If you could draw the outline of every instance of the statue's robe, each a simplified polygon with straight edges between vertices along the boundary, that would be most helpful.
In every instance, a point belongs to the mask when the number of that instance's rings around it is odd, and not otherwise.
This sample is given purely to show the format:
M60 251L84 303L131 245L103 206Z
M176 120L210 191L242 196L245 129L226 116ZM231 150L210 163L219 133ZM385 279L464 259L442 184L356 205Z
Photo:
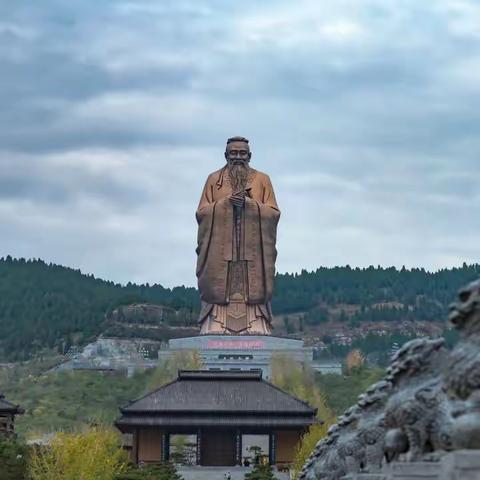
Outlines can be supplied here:
M247 193L240 217L241 233L239 246L237 245L236 226L234 208L228 197L233 193L227 168L225 167L209 175L200 200L196 215L198 223L197 270L198 285L202 302L202 309L199 320L202 324L211 315L216 316L214 307L228 305L237 300L232 297L235 281L232 267L236 260L240 260L242 264L241 294L242 300L249 307L248 312L255 311L257 317L263 316L267 323L271 321L270 303L272 296L276 255L276 233L280 212L277 205L272 185L268 175L250 168L246 189ZM242 333L270 333L268 325L266 331L255 330ZM208 328L202 328L202 333L221 333Z

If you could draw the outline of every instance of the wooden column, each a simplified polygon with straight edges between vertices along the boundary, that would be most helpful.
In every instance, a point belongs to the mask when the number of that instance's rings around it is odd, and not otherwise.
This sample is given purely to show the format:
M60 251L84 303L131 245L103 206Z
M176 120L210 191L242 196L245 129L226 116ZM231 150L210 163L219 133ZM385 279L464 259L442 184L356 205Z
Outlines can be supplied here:
M138 428L135 428L134 432L133 433L133 456L132 454L133 459L132 459L136 465L138 464L139 440Z
M196 463L197 465L201 465L201 429L198 429L197 432L197 436L196 441L197 439L196 448Z
M166 432L163 432L161 437L162 449L162 462L165 463L169 461L170 453L170 434Z
M274 432L273 432L269 434L269 464L271 465L275 465L276 463L276 437Z
M236 451L236 455L235 462L236 460L236 465L242 465L242 436L241 432L238 428L236 431L236 441L235 445Z

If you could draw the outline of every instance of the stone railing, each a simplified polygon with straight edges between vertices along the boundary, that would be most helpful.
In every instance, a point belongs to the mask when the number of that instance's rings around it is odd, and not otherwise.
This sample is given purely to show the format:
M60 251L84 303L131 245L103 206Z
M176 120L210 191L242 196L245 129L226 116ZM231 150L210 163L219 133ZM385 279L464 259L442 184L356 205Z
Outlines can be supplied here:
M451 306L450 322L459 331L460 339L452 352L446 349L443 339L415 339L405 344L393 358L385 377L359 396L357 404L347 410L329 430L327 436L318 443L300 473L299 480L337 480L344 479L395 480L425 479L450 480L480 480L480 280L468 285L459 292L459 301Z

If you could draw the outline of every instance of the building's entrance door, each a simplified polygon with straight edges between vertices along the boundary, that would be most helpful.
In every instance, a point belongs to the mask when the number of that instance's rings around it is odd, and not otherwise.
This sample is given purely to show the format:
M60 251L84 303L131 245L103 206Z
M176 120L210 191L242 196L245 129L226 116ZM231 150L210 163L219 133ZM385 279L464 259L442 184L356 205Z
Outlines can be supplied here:
M201 465L206 466L231 466L235 465L235 442L236 438L234 432L225 431L221 432L203 432L201 439Z

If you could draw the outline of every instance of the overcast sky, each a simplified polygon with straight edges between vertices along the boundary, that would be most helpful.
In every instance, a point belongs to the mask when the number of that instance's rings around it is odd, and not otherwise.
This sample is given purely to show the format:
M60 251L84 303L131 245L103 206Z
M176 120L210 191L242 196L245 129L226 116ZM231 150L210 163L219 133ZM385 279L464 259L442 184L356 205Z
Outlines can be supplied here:
M334 265L423 266L431 270L480 261L480 3L474 0L160 0L0 0L0 256L37 257L115 281L160 283L164 285L194 284L196 228L194 214L207 173L222 167L226 137L241 134L251 139L252 166L270 175L282 213L279 229L277 270L283 273Z

